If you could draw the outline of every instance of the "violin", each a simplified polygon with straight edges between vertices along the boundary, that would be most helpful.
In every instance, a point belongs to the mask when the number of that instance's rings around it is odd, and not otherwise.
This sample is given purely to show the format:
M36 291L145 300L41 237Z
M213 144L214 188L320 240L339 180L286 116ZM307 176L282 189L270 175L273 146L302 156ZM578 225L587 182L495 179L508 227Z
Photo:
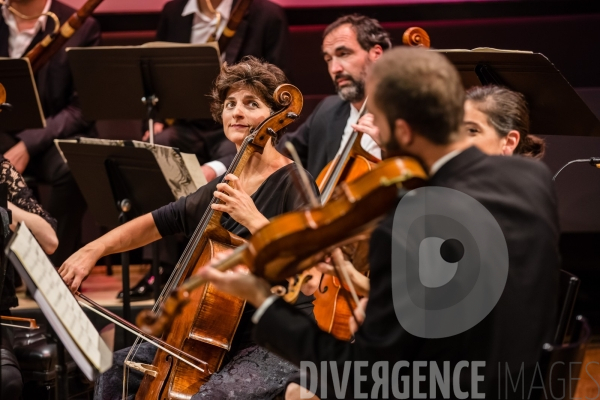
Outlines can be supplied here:
M258 231L243 245L234 250L231 255L213 266L218 269L224 271L240 264L246 265L254 274L271 282L277 282L300 273L311 267L334 248L357 240L366 238L389 209L397 204L399 195L422 185L427 176L418 162L411 158L404 157L390 159L382 162L372 170L352 182L342 182L325 205L279 215ZM159 310L152 311L148 310L139 313L136 322L143 331L153 335L159 335L164 331L169 331L175 318L183 312L195 289L204 286L206 282L197 275L191 277L176 289L172 291Z
M202 285L202 289L188 294L185 304L181 304L176 315L171 313L173 323L162 333L162 341L203 362L204 372L192 367L159 348L151 366L141 368L145 374L135 399L191 398L221 365L226 354L229 350L245 305L245 301L217 290L212 284ZM243 239L227 231L220 223L222 212L213 210L211 205L221 202L214 196L165 287L154 307L154 312L166 308L165 304L169 299L168 294L178 290L179 286L220 252L237 247L245 243ZM277 132L293 122L298 116L302 108L303 100L300 91L292 85L284 84L277 88L273 96L276 102L282 106L281 110L263 121L243 142L226 175L231 173L239 177L253 153L261 153L267 143ZM134 366L131 360L140 341L136 341L126 360L127 365ZM152 334L148 330L142 329L147 334Z

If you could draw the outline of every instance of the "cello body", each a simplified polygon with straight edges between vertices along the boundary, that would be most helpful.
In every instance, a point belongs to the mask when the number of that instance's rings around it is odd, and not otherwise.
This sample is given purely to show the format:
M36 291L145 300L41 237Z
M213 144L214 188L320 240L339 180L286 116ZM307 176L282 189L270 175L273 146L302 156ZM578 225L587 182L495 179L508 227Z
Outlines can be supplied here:
M164 341L206 362L204 374L175 358L158 348L153 364L158 370L157 378L146 373L135 399L190 399L210 377L211 374L220 368L224 357L229 350L246 302L238 298L216 290L211 283L191 294L189 303L185 305L172 328L163 337ZM206 236L206 241L197 246L202 249L189 273L181 277L186 279L211 260L218 253L236 247L245 241L219 226Z

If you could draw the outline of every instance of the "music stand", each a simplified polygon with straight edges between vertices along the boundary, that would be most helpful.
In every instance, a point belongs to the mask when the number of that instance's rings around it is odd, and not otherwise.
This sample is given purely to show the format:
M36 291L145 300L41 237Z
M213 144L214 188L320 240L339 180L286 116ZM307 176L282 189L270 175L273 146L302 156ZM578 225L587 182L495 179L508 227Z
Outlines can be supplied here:
M46 125L44 116L32 71L28 59L0 59L0 84L3 86L6 93L6 102L0 105L0 132L17 131L25 129L29 129L44 128Z
M89 380L93 381L103 372L109 369L112 364L112 354L96 330L79 305L77 301L54 268L36 240L24 223L20 223L5 250L5 254L18 272L58 338L57 345L57 352L60 358L61 351L68 350L76 364ZM57 385L57 392L63 391L61 398L68 399L67 370L64 366L58 369L57 378L62 383ZM64 347L58 346L62 343Z
M521 93L525 96L530 108L530 133L540 135L591 136L600 136L600 121L551 62L543 54L519 51L511 51L483 48L471 50L437 50L449 58L459 71L465 89L475 86L493 84L500 85Z
M140 46L68 48L67 52L75 83L81 102L83 113L90 120L113 119L147 119L150 133L150 143L154 143L153 123L155 119L202 119L211 118L208 94L213 82L220 71L220 60L218 47L214 42L202 45L155 42Z
M176 192L169 186L168 181L174 182L173 176L166 177L152 149L159 149L156 154L163 155L170 152L178 154L174 149L137 142L140 147L135 147L136 142L124 141L109 141L82 138L78 140L57 140L56 144L68 165L82 193L97 224L111 229L132 219L150 212L175 200L179 196L187 193ZM121 255L123 286L123 317L132 323L129 293L129 253L124 251ZM153 258L154 288L155 299L159 295L158 262L155 245ZM185 182L192 180L196 187L206 182L199 182L191 177L179 177ZM191 158L197 164L190 166L184 162L188 169L194 167L200 170L197 160L193 155ZM124 330L125 342L128 343L129 333ZM173 159L169 164L174 164Z

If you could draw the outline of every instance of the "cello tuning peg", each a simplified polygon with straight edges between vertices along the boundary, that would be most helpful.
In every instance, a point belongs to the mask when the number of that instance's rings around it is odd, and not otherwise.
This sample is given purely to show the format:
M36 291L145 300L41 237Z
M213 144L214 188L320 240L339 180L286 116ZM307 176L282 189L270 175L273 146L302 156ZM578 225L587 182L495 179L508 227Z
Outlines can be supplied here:
M277 133L271 128L267 128L267 134L271 136L272 137L277 137Z
M287 118L294 119L298 118L298 115L296 113L290 112L286 114Z

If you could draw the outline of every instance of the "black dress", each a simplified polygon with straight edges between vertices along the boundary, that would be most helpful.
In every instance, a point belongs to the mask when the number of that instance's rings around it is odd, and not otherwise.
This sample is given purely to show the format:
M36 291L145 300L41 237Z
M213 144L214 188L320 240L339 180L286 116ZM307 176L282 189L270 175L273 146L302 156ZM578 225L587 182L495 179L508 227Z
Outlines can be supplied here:
M296 373L298 368L254 343L251 338L251 317L255 310L251 305L247 304L233 341L231 350L226 358L222 369L211 376L209 380L192 399L268 399L273 398L281 393L288 378ZM163 237L179 233L191 235L200 221L212 198L217 184L222 180L223 175L202 187L194 193L154 211L152 215L159 232ZM303 196L295 187L292 176L297 170L296 164L290 164L281 168L268 177L251 196L257 209L268 219L281 214L299 209L304 205ZM98 379L94 398L105 400L120 399L122 394L123 372L121 367L129 349L124 349L116 352L113 367ZM224 212L221 221L222 226L231 232L243 238L250 238L250 232ZM148 344L142 344L136 353L135 362L153 363L155 348ZM142 377L140 373L132 370L128 379L128 397L133 398L139 386ZM301 294L295 306L311 317L314 297ZM317 189L313 182L313 190L317 193Z

